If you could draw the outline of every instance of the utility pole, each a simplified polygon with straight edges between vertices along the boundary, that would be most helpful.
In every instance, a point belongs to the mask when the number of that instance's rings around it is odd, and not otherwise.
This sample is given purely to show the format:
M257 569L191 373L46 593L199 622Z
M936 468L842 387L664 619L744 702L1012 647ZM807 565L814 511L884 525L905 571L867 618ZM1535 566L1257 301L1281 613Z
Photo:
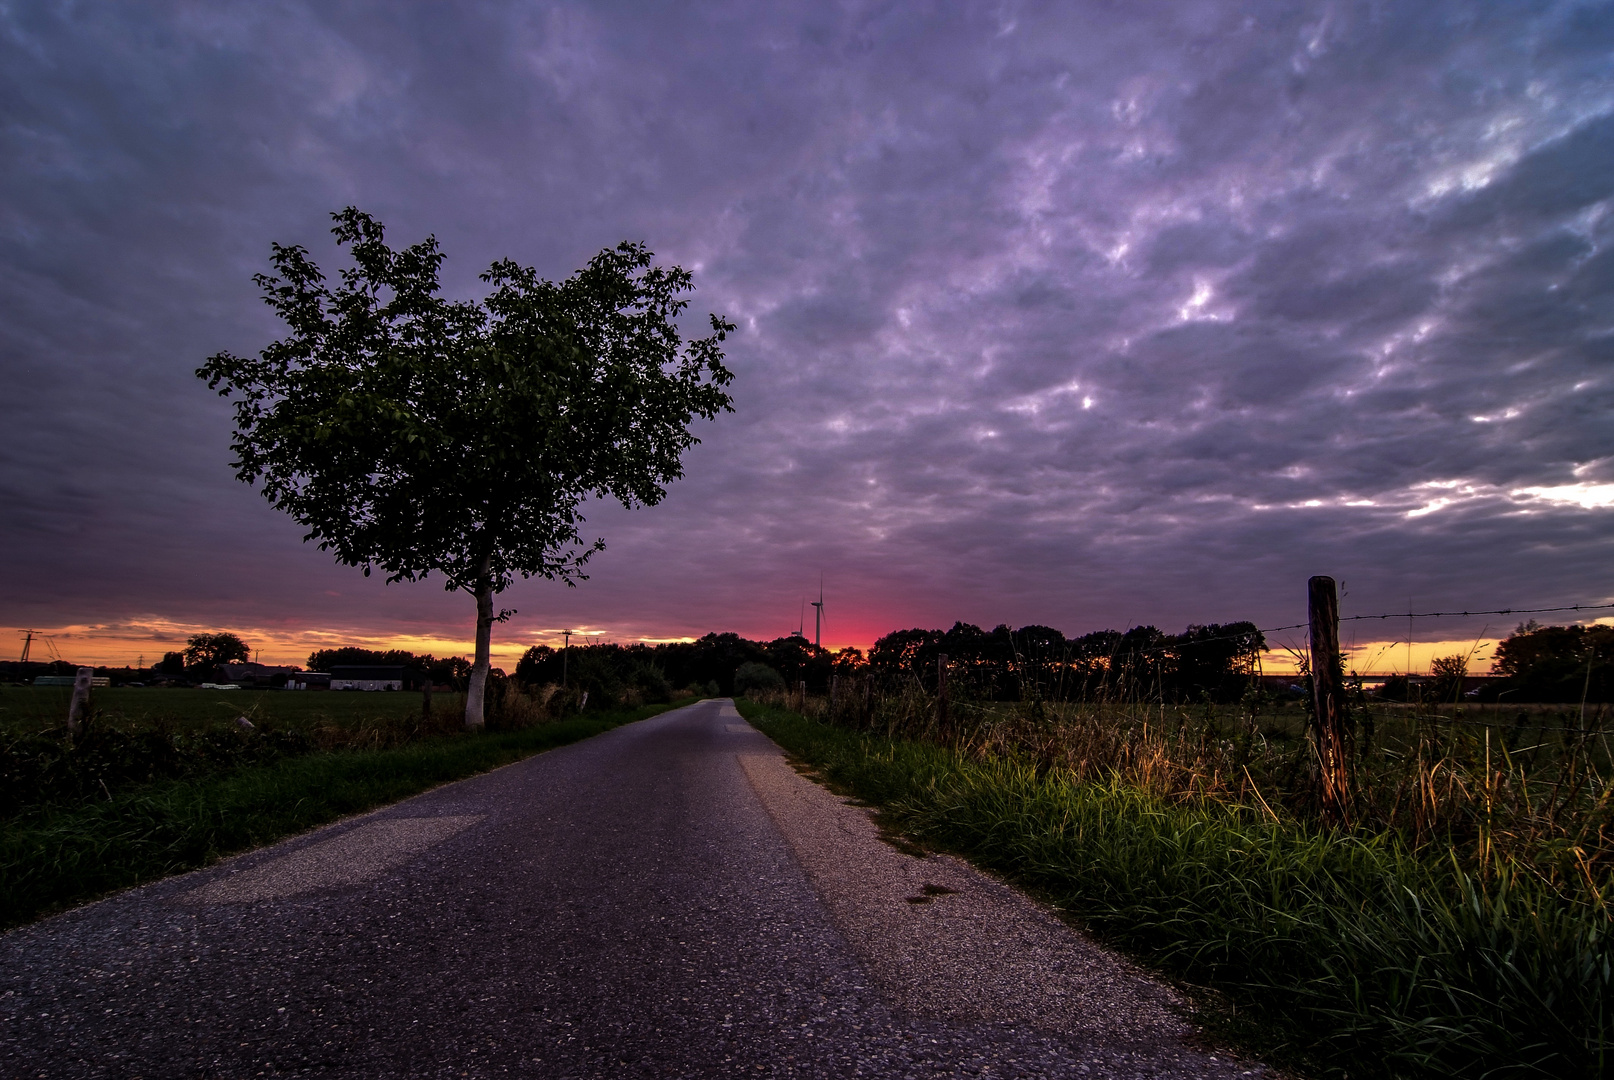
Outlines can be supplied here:
M1349 764L1347 758L1343 677L1339 659L1337 586L1334 578L1314 575L1308 582L1309 654L1314 696L1314 724L1312 734L1324 817L1332 824L1346 824L1349 817Z
M563 635L563 672L562 689L565 690L567 683L567 663L569 656L569 639L573 632L568 629L562 631Z

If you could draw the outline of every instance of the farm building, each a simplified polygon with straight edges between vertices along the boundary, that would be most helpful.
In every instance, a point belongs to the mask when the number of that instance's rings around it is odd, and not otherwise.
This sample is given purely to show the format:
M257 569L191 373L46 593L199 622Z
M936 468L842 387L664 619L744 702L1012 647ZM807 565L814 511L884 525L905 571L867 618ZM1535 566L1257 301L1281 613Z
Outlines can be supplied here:
M330 690L353 690L376 691L412 689L418 686L422 678L421 674L403 666L332 666L330 673Z

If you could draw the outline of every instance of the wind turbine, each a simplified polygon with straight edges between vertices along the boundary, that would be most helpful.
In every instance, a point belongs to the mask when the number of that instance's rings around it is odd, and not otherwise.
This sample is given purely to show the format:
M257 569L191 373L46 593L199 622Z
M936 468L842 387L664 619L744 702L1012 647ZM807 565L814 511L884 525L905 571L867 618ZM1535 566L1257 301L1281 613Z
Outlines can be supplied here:
M821 633L824 610L823 589L823 581L821 576L820 591L818 600L811 603L815 608L815 649L821 649Z

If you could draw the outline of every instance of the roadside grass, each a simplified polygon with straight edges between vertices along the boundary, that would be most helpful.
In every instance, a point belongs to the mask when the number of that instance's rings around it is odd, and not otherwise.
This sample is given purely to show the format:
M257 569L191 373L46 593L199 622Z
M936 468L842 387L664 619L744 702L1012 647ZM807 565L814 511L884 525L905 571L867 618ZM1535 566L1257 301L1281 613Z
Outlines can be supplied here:
M310 753L188 778L150 783L92 801L55 801L27 808L0 826L0 928L10 928L121 889L201 867L221 858L460 779L687 704L687 700L560 720L503 732L445 735L381 749Z
M972 751L828 725L775 706L740 699L741 714L828 780L876 806L890 826L927 847L957 852L1043 896L1108 942L1191 986L1207 988L1221 1005L1211 1027L1274 1061L1320 1075L1351 1077L1598 1076L1610 1065L1609 985L1614 966L1609 912L1594 891L1554 885L1498 857L1478 874L1449 849L1409 847L1396 832L1336 832L1242 803L1162 798L1117 778L1084 777L1008 750Z

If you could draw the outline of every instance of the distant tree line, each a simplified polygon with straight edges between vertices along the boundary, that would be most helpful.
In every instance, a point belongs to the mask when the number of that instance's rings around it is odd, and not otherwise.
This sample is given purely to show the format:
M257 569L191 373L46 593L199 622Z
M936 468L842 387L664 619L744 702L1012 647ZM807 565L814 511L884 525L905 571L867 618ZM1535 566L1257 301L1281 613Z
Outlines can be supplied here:
M562 684L589 692L592 698L617 699L625 688L637 687L647 700L658 700L657 695L690 688L711 696L734 694L736 673L747 664L768 669L780 680L807 680L814 689L825 689L835 658L850 655L861 661L861 653L853 648L838 654L816 647L804 638L791 636L760 643L732 633L711 633L695 641L656 644L578 644L565 651L541 645L529 648L516 666L515 679L525 685Z
M1070 639L1049 626L981 628L961 621L948 630L908 629L882 636L867 655L853 647L831 652L798 635L757 642L732 633L710 634L693 642L624 645L604 644L573 646L567 655L546 645L530 647L517 666L514 679L528 686L562 683L611 698L634 686L649 700L664 687L731 695L751 688L792 687L804 682L809 692L824 693L833 676L872 678L883 689L896 689L906 682L934 691L938 656L948 655L952 693L988 700L1070 700L1122 696L1171 701L1237 700L1257 673L1265 639L1250 622L1191 626L1175 636L1146 625L1125 632L1101 631Z
M401 666L428 675L434 684L464 689L471 670L471 662L463 657L454 656L438 658L429 653L418 654L403 650L375 650L358 647L342 647L314 651L308 658L308 671L329 672L336 666Z
M1045 625L984 629L961 621L948 630L913 628L885 634L866 654L853 647L831 652L796 634L761 642L730 633L712 633L690 643L574 645L568 652L542 645L528 648L511 676L496 668L490 674L503 694L507 681L529 689L561 684L589 695L591 702L664 701L684 691L714 696L805 684L810 693L826 693L833 675L870 680L884 692L909 684L934 692L938 657L947 654L951 694L995 701L1145 700L1170 703L1238 700L1258 673L1265 640L1252 622L1192 625L1177 635L1150 626L1098 631L1071 638ZM1532 621L1518 626L1496 649L1490 681L1473 697L1505 703L1614 702L1614 626L1542 626ZM349 665L403 666L429 675L435 684L465 690L472 665L467 658L342 646L310 654L309 671ZM167 653L152 674L198 681L216 678L221 664L248 659L249 646L234 634L193 634L184 650ZM1463 695L1467 657L1442 657L1420 687L1410 687L1404 675L1388 680L1378 695L1382 700L1458 701ZM73 663L0 663L0 676L30 678L37 674L72 674ZM124 677L142 677L144 672L123 668Z
M633 687L648 701L677 689L725 695L805 684L809 693L826 693L833 675L871 680L884 692L912 684L934 693L939 656L947 655L951 694L980 700L1013 701L1139 700L1172 703L1239 700L1258 676L1266 641L1252 621L1191 625L1174 635L1149 625L1069 636L1043 625L982 627L958 621L948 630L916 628L896 631L879 638L866 655L854 647L831 652L796 634L761 642L724 632L686 643L573 646L563 664L561 650L539 645L529 649L516 668L515 681L531 686L562 682L564 665L568 686L590 692L593 700L614 700ZM1480 694L1483 699L1515 702L1614 702L1614 627L1542 627L1529 622L1498 646L1491 674L1504 677L1489 683ZM1425 700L1454 701L1461 696L1467 669L1464 657L1438 659L1421 695ZM1386 699L1395 700L1395 687L1387 685Z
M1125 631L1101 630L1070 639L1054 628L1033 624L1016 629L1002 624L989 631L960 621L947 631L913 629L890 633L876 642L868 656L869 671L884 680L912 679L928 690L935 690L938 656L947 655L951 694L998 701L1137 700L1165 701L1236 700L1244 694L1259 671L1265 640L1255 624L1244 621L1222 624L1192 625L1179 634L1168 634L1149 624Z

